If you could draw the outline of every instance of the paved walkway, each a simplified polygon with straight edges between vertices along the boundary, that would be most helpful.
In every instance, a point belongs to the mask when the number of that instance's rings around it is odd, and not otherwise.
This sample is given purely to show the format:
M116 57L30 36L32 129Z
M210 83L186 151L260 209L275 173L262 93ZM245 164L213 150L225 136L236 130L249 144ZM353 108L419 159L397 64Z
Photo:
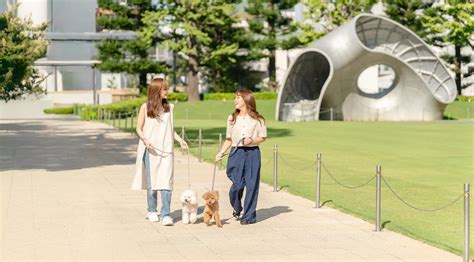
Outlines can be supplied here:
M32 120L28 121L0 121L0 174L2 235L0 261L27 260L201 260L224 261L230 260L357 261L461 261L460 257L390 231L374 232L374 226L362 220L329 208L313 209L313 202L284 192L273 193L271 187L262 184L258 208L258 224L242 226L231 217L232 210L228 204L227 191L231 184L222 170L218 172L215 186L221 193L221 212L225 226L220 230L214 225L208 227L203 224L201 213L197 224L185 225L180 222L179 195L187 186L187 158L176 152L175 190L172 200L172 215L177 223L171 227L165 227L158 223L152 223L145 219L146 207L145 191L130 191L134 168L135 152L137 139L128 134L118 132L102 124L67 120ZM213 166L207 163L200 163L191 157L192 186L200 195L211 186Z

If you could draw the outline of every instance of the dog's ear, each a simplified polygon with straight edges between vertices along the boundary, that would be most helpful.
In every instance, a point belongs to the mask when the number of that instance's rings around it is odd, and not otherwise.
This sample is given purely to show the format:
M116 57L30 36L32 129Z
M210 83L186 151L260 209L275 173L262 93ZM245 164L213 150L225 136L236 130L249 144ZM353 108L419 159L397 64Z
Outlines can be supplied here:
M206 199L207 192L203 194L202 197L204 199Z

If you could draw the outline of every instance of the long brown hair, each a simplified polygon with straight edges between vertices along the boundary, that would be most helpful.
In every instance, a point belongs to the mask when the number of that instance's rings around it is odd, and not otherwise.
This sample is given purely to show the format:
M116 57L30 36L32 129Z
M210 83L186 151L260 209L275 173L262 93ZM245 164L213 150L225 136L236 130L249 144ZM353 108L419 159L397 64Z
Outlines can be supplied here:
M151 118L155 118L159 117L161 113L170 111L170 107L168 102L166 98L161 97L161 93L163 89L167 89L168 87L167 83L164 79L160 78L154 78L150 83L148 87L147 94L148 97L147 102L147 116Z
M258 112L256 106L256 102L255 98L252 94L252 91L251 91L247 89L244 89L236 91L236 96L240 96L242 97L247 108L247 112L249 116L256 120L265 122L265 118L260 114ZM239 109L235 109L235 110L232 114L232 119L230 120L232 124L235 124L236 118L240 111Z

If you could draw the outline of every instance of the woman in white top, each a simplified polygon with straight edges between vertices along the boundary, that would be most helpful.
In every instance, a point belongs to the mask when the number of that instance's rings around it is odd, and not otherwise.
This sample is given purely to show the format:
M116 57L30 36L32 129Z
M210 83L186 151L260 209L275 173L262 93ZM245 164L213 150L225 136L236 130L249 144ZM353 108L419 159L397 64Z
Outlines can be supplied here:
M256 222L256 210L259 188L261 161L260 151L258 145L266 140L267 134L264 117L256 111L256 101L250 90L238 90L234 99L235 111L227 118L227 125L226 140L223 144L221 149L216 156L216 161L221 160L225 152L231 147L227 164L227 175L232 182L229 194L231 204L234 210L232 215L243 225L252 224ZM243 208L241 202L243 195L244 188L246 189L246 193ZM243 210L243 216L239 216Z
M146 217L150 221L155 222L159 221L159 217L157 213L157 191L160 191L162 202L161 215L162 225L172 225L173 221L170 215L171 192L173 188L174 155L173 148L173 138L180 143L181 148L188 148L187 144L173 129L173 105L168 103L167 99L168 91L168 86L166 80L159 78L152 80L148 87L147 94L148 98L146 103L141 106L138 116L136 131L140 139L138 145L136 161L136 170L132 185L132 190L147 190L148 213Z

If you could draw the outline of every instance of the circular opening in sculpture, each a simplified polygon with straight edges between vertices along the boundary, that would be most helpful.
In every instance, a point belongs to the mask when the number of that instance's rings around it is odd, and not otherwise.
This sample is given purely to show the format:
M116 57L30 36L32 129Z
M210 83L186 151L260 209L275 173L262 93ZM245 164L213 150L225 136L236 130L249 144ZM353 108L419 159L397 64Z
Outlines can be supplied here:
M380 94L385 92L389 90L393 85L396 78L395 70L389 66L382 64L378 64L369 67L364 70L359 76L357 82L358 87L361 92L368 94Z

